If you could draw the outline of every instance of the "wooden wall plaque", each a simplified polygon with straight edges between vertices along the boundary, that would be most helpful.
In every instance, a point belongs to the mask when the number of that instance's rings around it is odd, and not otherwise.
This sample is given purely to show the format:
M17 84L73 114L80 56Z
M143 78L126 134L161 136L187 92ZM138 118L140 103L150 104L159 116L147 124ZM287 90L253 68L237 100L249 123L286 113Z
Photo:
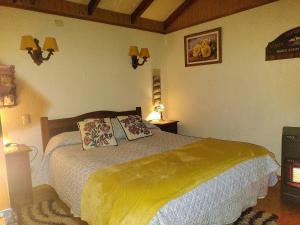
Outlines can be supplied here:
M273 41L268 44L266 48L266 61L293 58L299 58L300 56L300 27L296 27L296 28L290 30L282 34L277 38Z
M159 106L157 105L161 104L161 83L160 70L158 69L154 69L153 71L153 75L152 77L153 81L152 100L153 106Z
M0 65L0 107L6 107L15 106L16 104L16 92L15 75L15 71L14 66Z

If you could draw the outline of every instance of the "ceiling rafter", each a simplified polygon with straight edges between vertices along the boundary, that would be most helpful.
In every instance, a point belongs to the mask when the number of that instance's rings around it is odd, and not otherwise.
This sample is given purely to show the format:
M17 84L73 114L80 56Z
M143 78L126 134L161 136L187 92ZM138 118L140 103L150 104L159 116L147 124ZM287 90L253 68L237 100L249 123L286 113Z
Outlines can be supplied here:
M245 0L241 1L233 0L216 0L212 1L196 0L192 3L191 7L187 7L193 0L187 0L170 15L168 19L163 22L139 17L136 19L135 23L131 23L131 15L112 11L96 7L92 15L89 15L87 9L88 5L77 3L67 0L0 0L0 6L10 7L56 15L73 18L115 25L130 28L149 31L164 34L173 32L185 28L199 24L219 18L230 15L253 8L278 1L280 0ZM185 9L181 10L183 6Z
M99 8L94 11L93 15L88 15L87 9L87 5L71 2L64 0L44 0L36 1L33 5L31 0L25 0L13 2L12 0L0 0L0 6L4 6L16 8L44 13L57 15L91 21L109 24L131 28L149 31L159 33L164 33L163 27L163 23L158 21L150 20L152 19L140 18L135 24L131 24L130 19L130 15L125 14Z
M101 0L90 0L90 1L88 5L88 14L91 15L92 15L97 8Z
M155 0L143 0L134 11L131 15L131 22L132 24L135 23L135 22L146 10L152 3Z
M196 0L186 0L169 16L164 22L164 29L166 29L175 21L177 17L181 15L191 3L195 1Z

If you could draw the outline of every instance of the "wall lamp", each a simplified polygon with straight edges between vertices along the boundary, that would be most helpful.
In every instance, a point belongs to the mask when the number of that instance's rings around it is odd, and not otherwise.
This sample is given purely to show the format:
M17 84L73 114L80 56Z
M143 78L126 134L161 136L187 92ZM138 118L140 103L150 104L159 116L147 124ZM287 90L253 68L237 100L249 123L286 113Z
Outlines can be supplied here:
M129 53L128 55L131 56L132 60L132 67L135 69L139 66L145 65L144 64L150 56L148 48L141 48L140 53L137 46L130 46ZM143 59L142 63L139 62L140 57L141 58Z
M22 36L20 49L22 50L26 50L36 64L39 65L43 63L43 61L46 61L50 59L50 58L53 54L53 52L58 52L59 50L56 41L56 39L52 37L46 37L43 48L43 50L41 48L39 45L39 40L29 35L25 36ZM43 53L44 52L42 51L48 51L48 55L45 57L44 58Z

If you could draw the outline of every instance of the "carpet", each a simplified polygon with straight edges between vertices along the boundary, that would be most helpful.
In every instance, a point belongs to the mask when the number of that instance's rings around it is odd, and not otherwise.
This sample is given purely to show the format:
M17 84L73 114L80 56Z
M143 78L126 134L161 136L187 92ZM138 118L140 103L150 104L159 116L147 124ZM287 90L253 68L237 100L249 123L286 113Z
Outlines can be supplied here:
M25 205L17 209L18 219L19 225L87 225L86 223L75 217L71 214L70 210L59 198L54 189L47 185L41 185L33 189L33 203L29 205Z
M72 214L62 208L57 201L53 200L49 200L47 201L42 201L38 203L36 203L28 207L25 207L21 209L19 216L19 221L21 225L38 225L36 224L43 225L79 225L81 224L78 218L74 218Z
M243 212L238 220L232 224L230 225L277 225L278 216L274 214L263 211L254 210L253 208L249 208Z

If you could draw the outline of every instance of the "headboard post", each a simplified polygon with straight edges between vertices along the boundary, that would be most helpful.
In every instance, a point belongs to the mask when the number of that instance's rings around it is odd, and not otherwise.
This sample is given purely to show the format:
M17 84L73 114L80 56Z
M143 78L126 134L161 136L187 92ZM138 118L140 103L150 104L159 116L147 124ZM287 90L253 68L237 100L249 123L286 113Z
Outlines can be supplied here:
M41 126L42 138L43 148L45 151L48 141L49 143L50 137L50 135L49 130L50 132L49 126L49 122L48 117L42 117L40 118Z
M136 107L136 112L138 116L139 114L142 118L142 112L141 107Z

